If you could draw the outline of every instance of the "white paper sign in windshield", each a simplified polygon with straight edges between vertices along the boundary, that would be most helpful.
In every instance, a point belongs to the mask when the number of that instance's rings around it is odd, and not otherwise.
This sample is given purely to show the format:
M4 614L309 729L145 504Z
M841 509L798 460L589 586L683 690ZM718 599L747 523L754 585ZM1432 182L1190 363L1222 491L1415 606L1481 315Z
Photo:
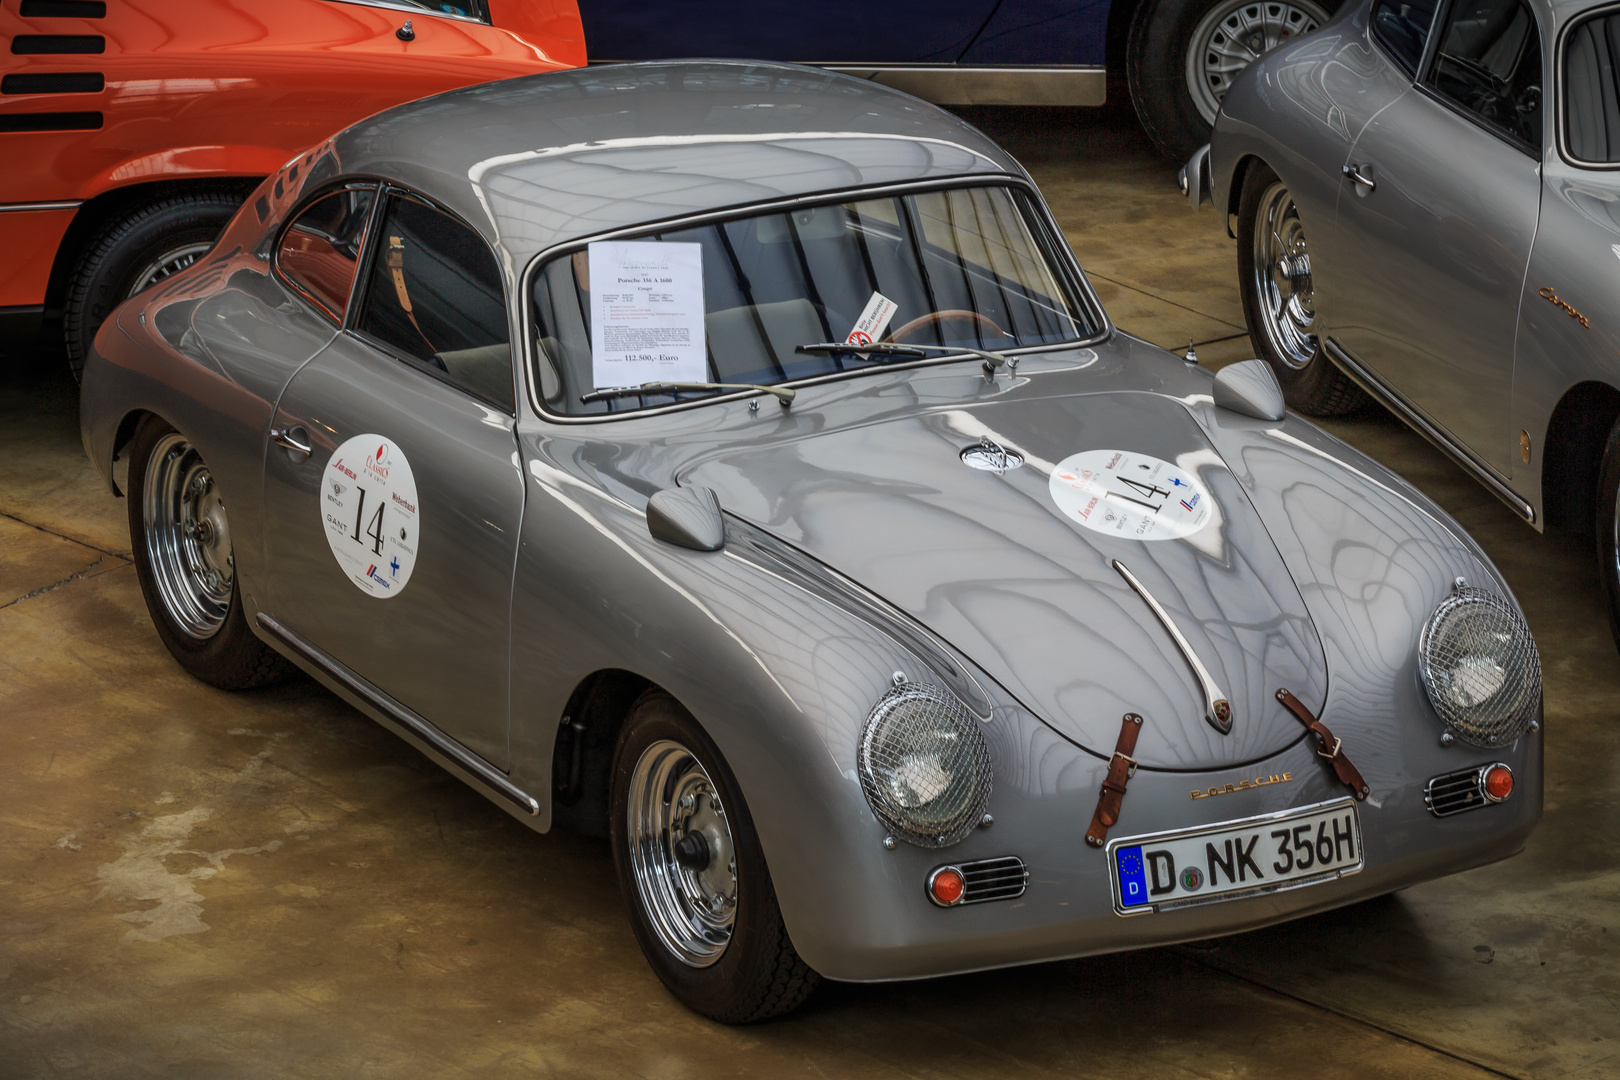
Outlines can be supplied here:
M867 345L880 340L897 308L897 303L874 291L847 338L846 343L861 345Z
M701 244L601 241L588 246L589 274L591 284L593 379L597 388L627 386L666 381L706 381L707 374Z

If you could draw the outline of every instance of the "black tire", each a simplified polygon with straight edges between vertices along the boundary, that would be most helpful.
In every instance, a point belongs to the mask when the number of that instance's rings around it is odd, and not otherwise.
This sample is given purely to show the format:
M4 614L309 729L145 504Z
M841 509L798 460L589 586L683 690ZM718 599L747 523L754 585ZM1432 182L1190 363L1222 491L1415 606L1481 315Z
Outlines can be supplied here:
M64 301L63 333L70 369L76 381L80 378L85 357L102 321L146 279L147 287L192 261L215 241L241 204L242 194L225 190L201 190L170 196L136 206L108 223L83 251L75 267Z
M1616 646L1620 649L1620 516L1620 444L1620 422L1616 422L1608 437L1601 463L1596 503L1596 549L1599 573L1605 590L1610 627Z
M1258 249L1281 231L1274 227L1275 216L1288 220L1297 228L1298 251L1304 255L1304 230L1285 185L1268 165L1255 161L1244 171L1238 215L1238 265L1240 292L1249 336L1258 356L1267 362L1280 382L1287 404L1299 412L1318 417L1349 415L1371 403L1365 392L1337 367L1324 352L1321 334L1310 333L1279 310L1287 304L1266 284L1270 274ZM1302 294L1311 297L1309 310L1314 312L1314 294L1309 286L1307 269ZM1272 225L1262 218L1273 218Z
M818 986L820 978L798 955L787 933L762 850L749 813L729 768L697 721L667 693L650 689L633 704L620 733L613 762L610 803L611 835L617 874L635 935L652 969L672 994L693 1011L726 1024L751 1023L783 1014L799 1006ZM638 878L632 840L631 803L635 775L644 755L678 743L698 765L722 803L735 864L734 905L728 939L717 957L700 967L686 961L659 935ZM683 777L694 776L688 765Z
M218 626L201 633L176 614L176 602L166 599L158 578L164 574L163 524L148 520L154 473L163 471L161 463L154 470L154 453L174 453L177 443L190 447L171 425L149 414L138 427L132 443L127 502L134 562L142 593L159 637L180 665L197 679L223 689L238 690L271 684L292 671L289 663L252 633L244 613L226 526L224 552L233 571L217 606ZM190 449L198 465L202 459ZM203 465L202 473L212 479Z
M1160 152L1180 164L1210 138L1212 120L1203 115L1188 83L1188 63L1194 35L1207 15L1228 4L1227 0L1141 0L1132 18L1127 43L1126 59L1131 98L1142 126ZM1311 22L1278 28L1276 33L1292 33L1322 23L1344 0L1257 0L1235 6L1259 12L1276 11L1289 20L1304 12ZM1220 26L1211 26L1200 36L1206 38ZM1204 103L1212 109L1215 96Z

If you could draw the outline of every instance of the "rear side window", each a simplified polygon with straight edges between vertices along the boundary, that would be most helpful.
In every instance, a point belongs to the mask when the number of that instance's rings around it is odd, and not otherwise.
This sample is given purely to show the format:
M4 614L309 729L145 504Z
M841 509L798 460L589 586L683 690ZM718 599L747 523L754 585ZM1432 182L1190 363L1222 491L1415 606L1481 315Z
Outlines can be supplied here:
M1373 13L1372 25L1375 35L1409 74L1416 74L1434 18L1438 0L1378 0Z
M1433 65L1425 82L1434 91L1447 98L1487 126L1533 154L1539 154L1542 134L1542 68L1539 35L1534 17L1522 0L1456 0L1448 13Z
M340 190L317 198L299 213L282 235L276 254L276 267L284 279L336 322L341 322L353 287L359 253L363 244L365 224L376 193L374 187Z
M498 265L492 252L477 233L458 220L414 198L392 194L381 221L362 311L355 328L403 359L409 360L448 382L510 412L514 410L511 353L505 304Z
M1579 24L1568 33L1564 56L1564 119L1566 144L1570 156L1579 161L1593 163L1620 163L1620 105L1616 65L1620 60L1620 12L1591 18Z

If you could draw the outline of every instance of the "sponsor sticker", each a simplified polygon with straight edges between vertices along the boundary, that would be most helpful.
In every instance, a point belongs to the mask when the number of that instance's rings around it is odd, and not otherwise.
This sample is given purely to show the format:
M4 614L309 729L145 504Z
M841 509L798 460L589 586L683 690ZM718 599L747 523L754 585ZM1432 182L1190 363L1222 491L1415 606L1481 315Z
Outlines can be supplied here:
M1057 464L1050 477L1049 491L1060 512L1090 530L1144 541L1177 539L1195 533L1209 522L1212 512L1211 496L1196 476L1167 461L1131 451L1098 448L1071 455Z
M420 533L417 490L408 460L394 442L377 434L361 434L346 441L334 451L325 469L321 503L324 532L335 559L354 585L372 597L387 598L398 594L407 585L416 560Z

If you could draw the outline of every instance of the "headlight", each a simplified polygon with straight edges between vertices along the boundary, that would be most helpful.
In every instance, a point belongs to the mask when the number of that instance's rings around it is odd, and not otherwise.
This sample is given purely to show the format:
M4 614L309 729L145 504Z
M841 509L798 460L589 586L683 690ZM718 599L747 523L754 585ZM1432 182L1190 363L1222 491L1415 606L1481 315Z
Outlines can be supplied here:
M1421 632L1419 643L1419 668L1428 697L1448 728L1464 741L1482 748L1509 744L1521 736L1533 720L1542 686L1538 654L1526 623L1503 598L1480 589L1461 587L1439 604Z
M960 842L976 827L984 813L991 793L991 766L988 746L978 723L955 697L942 688L921 684L903 684L887 692L874 707L863 730L859 755L861 785L874 814L898 837L923 848L941 848Z

